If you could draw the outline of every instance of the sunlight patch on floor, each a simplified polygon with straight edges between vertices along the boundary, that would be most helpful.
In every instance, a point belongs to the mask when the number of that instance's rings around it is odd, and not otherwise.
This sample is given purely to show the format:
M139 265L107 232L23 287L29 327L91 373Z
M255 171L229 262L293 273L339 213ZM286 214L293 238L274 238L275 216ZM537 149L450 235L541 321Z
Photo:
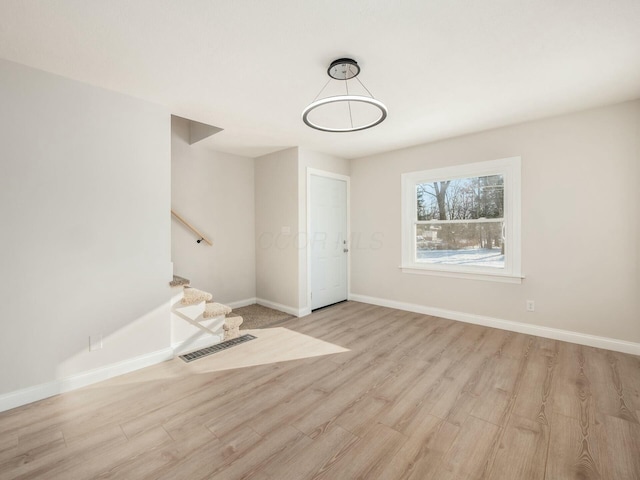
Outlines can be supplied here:
M235 346L188 363L184 362L176 356L173 360L165 362L87 386L77 391L75 395L62 396L69 402L76 397L80 398L91 390L124 388L128 385L137 384L145 382L160 382L172 378L180 379L184 377L186 371L196 374L208 373L262 365L334 354L349 352L350 350L328 342L281 327L274 328L241 330L241 335L248 333L258 338Z
M348 352L349 349L306 335L281 327L264 329L242 330L241 334L250 333L258 338L197 360L188 365L200 372L212 372L287 361L314 357L339 353Z

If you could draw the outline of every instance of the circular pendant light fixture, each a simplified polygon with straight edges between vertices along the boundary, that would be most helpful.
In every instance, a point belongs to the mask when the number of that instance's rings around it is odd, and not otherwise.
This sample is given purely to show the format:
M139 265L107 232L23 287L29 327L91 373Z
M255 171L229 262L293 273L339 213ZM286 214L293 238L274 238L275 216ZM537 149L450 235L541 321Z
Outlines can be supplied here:
M373 96L357 77L361 70L356 61L348 58L341 58L330 63L327 73L330 78L311 104L306 107L302 114L302 119L307 126L321 131L343 133L364 130L380 124L387 116L387 107ZM345 93L319 98L333 80L337 80L338 85L344 85ZM352 82L351 93L349 89L349 81L355 79L357 83Z

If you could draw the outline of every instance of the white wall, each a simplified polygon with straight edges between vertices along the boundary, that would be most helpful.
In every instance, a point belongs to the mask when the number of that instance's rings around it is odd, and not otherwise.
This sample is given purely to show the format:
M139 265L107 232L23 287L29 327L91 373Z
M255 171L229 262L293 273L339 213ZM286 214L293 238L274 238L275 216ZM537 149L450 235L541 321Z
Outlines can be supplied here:
M260 157L255 160L255 195L256 295L259 300L269 302L275 307L296 315L299 307L298 288L298 175L298 148L291 148Z
M5 393L52 382L132 358L169 348L170 216L170 115L164 108L5 61L0 61L0 206L1 230L0 261L2 301L0 305L0 401ZM104 349L88 352L89 335L103 334Z
M360 236L357 245L352 245L352 292L360 295L561 329L640 343L640 187L640 102L636 101L520 125L503 128L355 160L351 164L352 192L352 236ZM401 273L400 216L400 175L405 172L502 158L522 156L522 202L523 272L527 276L521 285L406 274ZM525 312L526 299L536 300L536 312Z
M188 121L179 117L172 117L171 154L172 185L171 190L172 208L213 241L213 246L196 242L196 235L175 219L172 220L172 259L175 273L191 280L192 286L212 293L215 300L226 304L255 299L255 246L254 159L216 152L198 143L188 145L189 133Z

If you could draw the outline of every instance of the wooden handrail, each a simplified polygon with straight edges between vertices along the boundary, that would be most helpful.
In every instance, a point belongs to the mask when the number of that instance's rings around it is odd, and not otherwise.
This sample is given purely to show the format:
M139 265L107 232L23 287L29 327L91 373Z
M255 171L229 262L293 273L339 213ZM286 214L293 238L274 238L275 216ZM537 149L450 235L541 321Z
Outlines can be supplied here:
M191 230L198 236L200 237L200 240L198 240L198 243L203 240L204 241L208 244L212 246L213 244L211 240L210 240L203 234L198 230L191 224L181 216L172 209L171 210L171 214L174 216L187 227Z

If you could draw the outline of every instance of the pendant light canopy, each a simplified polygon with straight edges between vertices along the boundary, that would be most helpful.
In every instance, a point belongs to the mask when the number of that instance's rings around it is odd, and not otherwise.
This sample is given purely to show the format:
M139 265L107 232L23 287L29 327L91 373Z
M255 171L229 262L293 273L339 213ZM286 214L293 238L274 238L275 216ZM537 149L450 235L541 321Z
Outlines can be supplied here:
M361 70L356 61L348 58L341 58L332 62L326 72L330 78L311 104L304 109L302 116L304 123L310 127L321 131L342 133L353 132L370 128L379 124L387 118L387 107L375 98L357 77ZM335 87L344 87L344 93L320 97L330 84ZM354 79L358 82L348 83Z

